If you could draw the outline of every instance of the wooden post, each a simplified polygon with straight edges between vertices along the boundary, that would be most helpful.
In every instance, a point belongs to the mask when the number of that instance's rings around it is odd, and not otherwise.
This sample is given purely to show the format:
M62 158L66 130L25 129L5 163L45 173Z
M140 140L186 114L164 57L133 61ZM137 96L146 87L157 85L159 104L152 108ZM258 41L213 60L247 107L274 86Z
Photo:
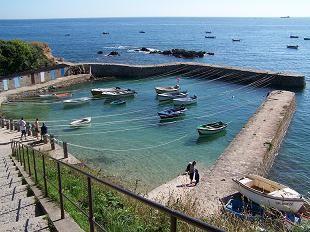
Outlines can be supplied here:
M24 145L22 145L23 159L24 171L26 171L26 167L25 156L25 152Z
M67 142L63 142L64 158L68 158L68 151L67 146Z
M37 175L36 162L35 153L34 149L32 149L33 163L34 168L35 182L38 183Z
M94 227L93 212L93 206L92 189L91 179L88 175L87 179L88 185L88 199L89 213L88 217L90 232L94 232L95 231Z
M177 230L177 218L171 215L170 220L170 231L172 232L176 232Z
M9 120L6 120L6 129L9 130Z
M10 131L13 131L13 120L11 118L9 122L10 126Z
M55 144L54 135L50 135L50 138L51 150L55 150Z
M28 173L30 177L31 175L31 170L30 163L29 150L27 145L27 150L26 148L27 154L28 168Z
M58 188L60 203L61 215L61 219L64 219L65 218L64 209L63 199L62 188L61 172L60 165L60 164L61 163L57 162L57 166L58 178Z

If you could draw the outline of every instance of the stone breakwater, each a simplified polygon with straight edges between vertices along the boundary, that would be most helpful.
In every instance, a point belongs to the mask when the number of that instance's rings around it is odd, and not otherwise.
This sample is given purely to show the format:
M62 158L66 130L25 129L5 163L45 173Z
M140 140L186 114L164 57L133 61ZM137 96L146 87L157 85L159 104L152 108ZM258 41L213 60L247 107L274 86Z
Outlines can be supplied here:
M249 69L233 67L200 63L187 62L185 63L176 63L152 65L132 65L124 64L102 63L94 63L76 64L86 66L86 71L90 66L92 75L96 77L103 77L112 76L120 78L146 78L158 75L183 75L204 77L208 79L218 79L222 81L239 81L243 84L247 84L264 79L268 78L268 82L270 87L287 89L290 90L300 89L304 88L306 84L304 75L289 73L284 73L260 70Z
M264 176L268 174L274 160L278 153L279 148L289 126L294 113L296 105L295 100L295 94L287 91L272 91L264 102L226 149L213 166L206 170L200 171L201 181L197 187L178 187L189 181L188 176L180 176L169 182L152 190L148 195L149 198L160 202L166 204L169 199L177 199L183 201L189 200L194 201L197 208L196 216L202 217L219 212L220 206L220 199L236 192L232 178L239 178L252 173Z

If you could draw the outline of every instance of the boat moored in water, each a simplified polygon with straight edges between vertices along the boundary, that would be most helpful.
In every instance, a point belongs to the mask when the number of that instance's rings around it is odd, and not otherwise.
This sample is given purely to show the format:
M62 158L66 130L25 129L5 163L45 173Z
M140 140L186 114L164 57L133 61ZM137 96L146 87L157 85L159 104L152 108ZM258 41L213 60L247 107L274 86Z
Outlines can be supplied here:
M310 40L310 37L305 37L304 40Z
M180 90L180 85L176 84L178 85L172 86L156 87L155 86L155 90L157 94L168 93L178 93Z
M120 90L124 90L122 88L118 87L114 87L110 88L99 88L91 89L91 94L95 97L102 97L102 93L105 92L109 91L112 92Z
M215 36L205 36L205 38L210 39L215 39L217 37Z
M181 108L174 108L168 109L158 112L159 117L162 119L171 119L183 116L186 114L184 113L188 110L184 107L179 107Z
M157 96L159 101L164 101L171 100L176 98L180 98L187 97L188 95L187 91L183 91L181 92L170 93L166 93L158 94Z
M55 97L55 95L53 94L41 94L40 93L39 98L46 99L50 99Z
M197 128L199 135L210 135L218 133L224 131L227 127L227 123L224 123L220 121L218 122L217 122L201 125Z
M177 106L189 105L197 103L197 96L193 95L195 96L188 97L178 98L173 99L173 104Z
M287 45L287 48L290 49L298 49L300 47L297 45Z
M232 42L241 42L241 39L232 39Z
M53 95L57 98L63 98L61 99L66 98L73 96L72 95L72 93L66 92L64 93L56 93Z
M66 107L66 105L69 106L78 105L82 104L87 103L90 101L90 98L86 97L82 97L80 98L72 99L64 100L63 103Z
M251 200L258 204L263 206L277 209L281 211L297 213L301 209L305 202L304 198L299 193L292 189L286 186L260 176L256 175L249 175L245 177L238 180L237 179L233 179L236 185L237 190L242 194Z
M90 125L91 121L91 117L86 117L84 118L80 118L82 119L75 120L70 123L70 126L75 127L81 127Z
M299 36L295 35L290 35L290 38L299 38Z
M130 97L134 97L137 92L133 90L129 89L119 89L115 91L104 91L101 93L101 97L108 98L115 98Z

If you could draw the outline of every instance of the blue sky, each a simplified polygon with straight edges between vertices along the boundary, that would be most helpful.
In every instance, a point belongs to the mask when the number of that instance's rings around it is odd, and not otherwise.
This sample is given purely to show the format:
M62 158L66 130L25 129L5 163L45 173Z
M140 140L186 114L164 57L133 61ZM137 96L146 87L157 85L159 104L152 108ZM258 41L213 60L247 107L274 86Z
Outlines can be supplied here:
M298 17L306 17L310 16L310 0L1 0L0 15L0 19L21 19L44 18L77 18L100 17L160 17L164 16L211 17L215 16L222 17L276 17L288 15Z

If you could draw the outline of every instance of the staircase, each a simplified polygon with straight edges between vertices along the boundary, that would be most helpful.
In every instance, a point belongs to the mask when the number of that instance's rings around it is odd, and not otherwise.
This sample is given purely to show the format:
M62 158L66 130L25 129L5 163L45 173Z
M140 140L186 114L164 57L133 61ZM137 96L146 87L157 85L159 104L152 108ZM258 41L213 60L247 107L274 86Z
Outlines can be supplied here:
M0 143L0 217L0 231L2 232L15 231L27 232L38 231L50 231L48 224L47 216L45 215L38 202L29 189L26 183L23 179L19 171L10 156L11 152L10 143Z

